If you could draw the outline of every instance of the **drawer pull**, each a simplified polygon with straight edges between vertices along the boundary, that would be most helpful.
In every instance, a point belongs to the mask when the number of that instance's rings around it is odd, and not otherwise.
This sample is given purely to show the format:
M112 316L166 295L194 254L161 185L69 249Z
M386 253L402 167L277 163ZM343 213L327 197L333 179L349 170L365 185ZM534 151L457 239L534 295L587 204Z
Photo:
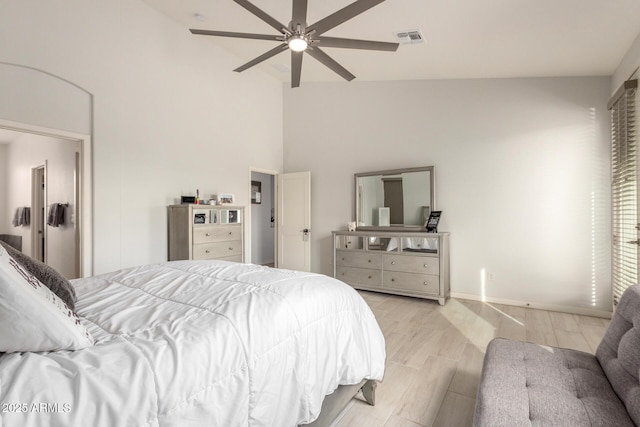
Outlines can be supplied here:
M368 276L368 279L372 279L372 276Z
M425 287L426 286L429 284L426 280L424 283Z
M342 257L342 261L345 261L345 259L346 258Z
M205 250L205 254L206 252L207 254L211 252L209 250Z
M392 277L391 282L395 282L395 279L393 278Z
M230 235L232 235L232 232L227 233Z
M205 236L210 236L210 233L205 233Z
M369 259L368 262L369 263L373 262Z
M233 251L233 247L231 247L227 248L231 251Z
M396 265L396 261L392 261L391 264L392 265Z
M428 268L428 264L426 264L422 265L426 268Z

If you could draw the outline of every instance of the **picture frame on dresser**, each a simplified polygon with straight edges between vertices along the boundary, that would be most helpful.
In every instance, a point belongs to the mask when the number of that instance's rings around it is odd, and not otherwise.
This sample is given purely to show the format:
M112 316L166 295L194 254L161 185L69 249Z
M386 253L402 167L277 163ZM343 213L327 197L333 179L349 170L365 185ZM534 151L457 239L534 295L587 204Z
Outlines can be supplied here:
M426 227L427 232L434 233L438 232L437 231L438 225L441 217L442 211L431 211L428 219L425 224L425 229Z
M219 205L233 205L235 202L235 197L233 194L227 193L218 193L217 196L217 201Z

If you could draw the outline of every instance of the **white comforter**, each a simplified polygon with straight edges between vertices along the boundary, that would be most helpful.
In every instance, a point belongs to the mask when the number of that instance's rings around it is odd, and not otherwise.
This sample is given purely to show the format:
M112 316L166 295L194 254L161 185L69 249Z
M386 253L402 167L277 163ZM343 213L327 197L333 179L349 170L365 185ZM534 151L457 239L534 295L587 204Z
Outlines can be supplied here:
M383 336L368 306L352 288L326 276L233 263L180 261L139 267L76 281L74 285L78 295L77 312L96 340L96 346L74 352L4 354L0 359L0 426L266 426L285 427L310 422L318 416L323 398L341 384L354 384L365 378L381 380L384 372L385 352Z

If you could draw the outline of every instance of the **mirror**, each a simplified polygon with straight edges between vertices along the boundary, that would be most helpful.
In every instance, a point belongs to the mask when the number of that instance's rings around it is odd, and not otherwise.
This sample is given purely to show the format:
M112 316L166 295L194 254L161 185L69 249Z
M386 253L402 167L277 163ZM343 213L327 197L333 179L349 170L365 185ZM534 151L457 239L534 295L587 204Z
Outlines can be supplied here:
M427 166L414 168L359 173L355 173L355 209L357 225L359 229L371 227L383 227L387 229L391 227L423 227L429 216L431 210L435 210L434 171L434 166Z

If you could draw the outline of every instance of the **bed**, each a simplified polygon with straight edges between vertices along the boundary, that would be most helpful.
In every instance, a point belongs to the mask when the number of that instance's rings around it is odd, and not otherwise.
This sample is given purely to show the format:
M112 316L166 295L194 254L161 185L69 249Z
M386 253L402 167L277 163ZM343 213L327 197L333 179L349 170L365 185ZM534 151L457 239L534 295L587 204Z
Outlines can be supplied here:
M335 405L327 404L345 388L350 394L364 385L368 399L376 382L383 379L385 360L384 338L367 304L350 286L326 276L222 261L177 261L136 267L72 282L77 298L75 327L84 329L86 336L78 338L78 349L38 352L13 351L0 355L0 426L246 426L294 426L310 423L319 416L323 402L335 413Z

